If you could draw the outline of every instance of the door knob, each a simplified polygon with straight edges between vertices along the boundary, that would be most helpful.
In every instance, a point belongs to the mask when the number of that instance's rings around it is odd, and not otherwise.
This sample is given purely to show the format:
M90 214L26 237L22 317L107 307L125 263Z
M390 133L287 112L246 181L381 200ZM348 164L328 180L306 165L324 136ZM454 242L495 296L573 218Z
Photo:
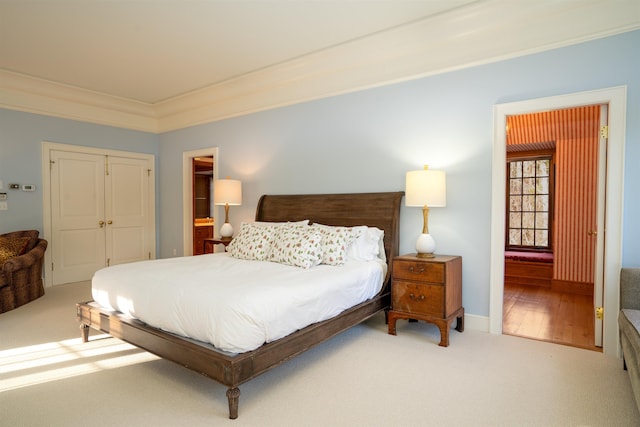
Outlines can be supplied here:
M108 220L107 223L107 224L111 225L113 223L112 220Z
M103 228L105 223L105 222L101 220L100 222L99 220L99 224L100 228Z

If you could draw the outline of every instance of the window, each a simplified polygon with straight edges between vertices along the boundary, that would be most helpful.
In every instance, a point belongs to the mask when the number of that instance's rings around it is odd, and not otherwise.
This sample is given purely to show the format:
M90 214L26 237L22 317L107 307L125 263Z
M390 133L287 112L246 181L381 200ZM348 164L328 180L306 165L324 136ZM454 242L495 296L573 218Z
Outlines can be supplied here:
M548 156L511 159L507 161L507 189L508 193L507 214L507 239L506 246L510 249L524 249L551 250L551 233L553 189L553 156Z

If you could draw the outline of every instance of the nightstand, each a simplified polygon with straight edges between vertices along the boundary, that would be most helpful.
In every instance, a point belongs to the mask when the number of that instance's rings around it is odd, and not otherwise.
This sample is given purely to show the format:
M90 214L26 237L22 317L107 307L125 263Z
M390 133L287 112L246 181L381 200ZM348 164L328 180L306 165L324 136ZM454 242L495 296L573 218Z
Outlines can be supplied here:
M392 260L391 309L388 314L388 333L396 336L396 320L401 319L411 319L420 320L436 324L440 330L441 338L439 346L449 346L449 329L453 320L457 319L456 330L463 333L464 327L464 309L462 305L462 258L458 256L452 256L438 255L432 258L419 258L414 254L396 257Z
M207 244L215 245L220 244L224 245L226 250L226 247L231 243L232 239L233 238L205 238L203 241L203 251L206 255L207 251Z

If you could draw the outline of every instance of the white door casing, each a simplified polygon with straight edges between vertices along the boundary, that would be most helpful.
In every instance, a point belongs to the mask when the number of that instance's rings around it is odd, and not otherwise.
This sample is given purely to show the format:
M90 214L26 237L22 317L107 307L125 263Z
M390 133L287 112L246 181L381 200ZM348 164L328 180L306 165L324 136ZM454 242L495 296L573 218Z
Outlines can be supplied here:
M45 286L90 279L97 269L109 265L155 258L155 178L153 170L155 160L153 155L43 142L42 149L43 181L43 215L44 235L52 247L45 254ZM65 187L59 188L61 182Z

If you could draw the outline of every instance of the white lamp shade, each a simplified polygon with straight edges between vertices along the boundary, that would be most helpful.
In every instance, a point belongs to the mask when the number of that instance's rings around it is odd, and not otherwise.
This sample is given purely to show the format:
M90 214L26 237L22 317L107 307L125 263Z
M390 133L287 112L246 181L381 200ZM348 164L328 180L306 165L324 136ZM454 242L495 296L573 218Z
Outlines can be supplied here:
M444 171L430 170L425 166L425 170L410 171L406 173L405 202L405 206L416 207L446 207L446 177Z
M242 194L241 181L230 179L219 179L214 181L214 204L219 205L223 205L227 204L231 206L237 206L242 204Z

